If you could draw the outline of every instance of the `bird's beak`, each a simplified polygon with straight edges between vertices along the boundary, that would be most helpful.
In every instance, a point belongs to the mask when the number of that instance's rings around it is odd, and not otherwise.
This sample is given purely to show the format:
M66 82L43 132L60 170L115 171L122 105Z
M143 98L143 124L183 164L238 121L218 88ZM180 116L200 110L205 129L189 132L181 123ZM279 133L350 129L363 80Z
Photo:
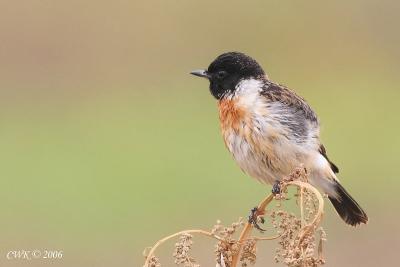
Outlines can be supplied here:
M190 74L201 77L205 78L209 78L210 77L207 71L205 70L195 70L191 72L190 73Z

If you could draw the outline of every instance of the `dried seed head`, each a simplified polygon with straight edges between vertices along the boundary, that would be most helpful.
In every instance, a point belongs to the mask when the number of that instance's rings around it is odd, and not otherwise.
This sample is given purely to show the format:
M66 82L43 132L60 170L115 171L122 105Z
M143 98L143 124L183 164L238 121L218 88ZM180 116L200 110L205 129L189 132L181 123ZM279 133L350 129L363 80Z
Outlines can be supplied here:
M154 256L151 256L150 261L149 259L148 267L161 267L161 266L160 262L158 258Z
M256 246L256 242L254 239L250 239L246 241L242 248L242 252L241 255L240 260L242 267L246 267L249 265L254 265L256 262L256 254L257 250Z
M318 211L318 202L313 193L305 189L304 189L297 193L298 199L298 204L304 208L304 222L293 214L281 209L272 212L270 217L272 223L277 229L280 236L279 243L274 260L277 262L281 262L290 267L315 267L324 263L325 262L322 257L322 242L326 237L326 235L322 228L317 228L317 225L310 223L313 219ZM318 247L316 244L316 235L319 234Z
M220 221L217 221L217 225L214 226L212 230L213 234L216 234L222 238L215 246L215 250L214 250L216 257L216 263L222 266L221 259L225 260L223 264L227 267L229 267L232 261L234 255L238 253L239 249L238 242L234 237L235 233L237 232L239 228L243 227L245 223L242 217L238 219L238 220L227 227L222 225Z
M180 236L179 240L175 245L175 250L173 254L173 256L175 259L175 263L178 265L182 265L185 267L198 267L201 265L196 264L196 262L194 258L189 255L189 252L192 247L193 243L193 237L191 234L185 233Z

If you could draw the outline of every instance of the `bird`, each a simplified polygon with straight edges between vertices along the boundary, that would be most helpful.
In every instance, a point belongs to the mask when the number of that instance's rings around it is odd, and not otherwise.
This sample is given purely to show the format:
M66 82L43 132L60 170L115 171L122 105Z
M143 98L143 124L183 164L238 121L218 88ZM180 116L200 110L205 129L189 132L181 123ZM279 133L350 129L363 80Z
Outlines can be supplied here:
M329 158L326 150L320 139L320 122L316 114L306 101L292 90L280 84L271 81L258 62L250 56L240 52L227 52L220 55L205 69L193 70L190 74L208 79L210 93L217 101L219 113L220 126L225 145L241 169L248 175L265 184L273 185L272 191L276 193L276 189L281 181L299 166L304 166L309 176L309 182L326 194L339 215L347 225L355 226L368 223L368 215L341 184L338 178L339 169Z

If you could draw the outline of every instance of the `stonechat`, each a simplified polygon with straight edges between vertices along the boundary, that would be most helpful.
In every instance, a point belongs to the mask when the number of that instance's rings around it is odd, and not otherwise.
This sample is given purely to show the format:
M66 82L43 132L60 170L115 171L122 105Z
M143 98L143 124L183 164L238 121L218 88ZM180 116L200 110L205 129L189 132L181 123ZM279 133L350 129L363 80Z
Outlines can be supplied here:
M275 185L299 166L304 166L309 174L309 182L327 194L338 214L348 224L354 226L368 221L368 217L364 211L339 182L337 176L339 169L328 157L326 150L320 139L320 124L316 114L304 99L288 88L270 80L260 65L252 58L242 53L236 52L228 52L217 57L206 70L197 70L190 73L208 79L210 83L209 89L211 93L218 101L220 124L223 138L226 146L241 169L247 174L266 184Z

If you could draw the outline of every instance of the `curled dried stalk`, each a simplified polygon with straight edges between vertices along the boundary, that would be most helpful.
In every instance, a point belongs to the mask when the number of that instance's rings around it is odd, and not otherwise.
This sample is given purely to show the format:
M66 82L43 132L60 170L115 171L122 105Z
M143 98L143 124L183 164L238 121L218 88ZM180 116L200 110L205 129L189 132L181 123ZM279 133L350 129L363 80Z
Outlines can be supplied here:
M144 266L145 267L149 267L149 263L151 259L154 255L155 250L162 244L167 241L173 238L180 236L184 234L199 234L214 238L220 241L224 241L224 239L210 232L203 230L197 229L193 229L195 230L186 230L175 233L164 238L156 242L154 245L149 251L146 256L146 260Z
M304 238L312 229L312 227L316 227L322 219L324 205L324 201L322 196L316 188L312 186L308 183L299 181L290 181L283 183L283 191L287 186L292 185L299 187L301 191L301 197L300 201L301 201L300 205L302 217L302 221L304 220L303 215L303 204L302 193L303 189L307 189L313 192L316 197L317 197L319 205L316 215L311 223L301 228L304 230L301 233L300 240L304 239ZM239 247L237 252L234 256L232 262L230 266L232 267L236 267L238 262L240 253L243 245L243 241L247 239L250 236L253 226L254 225L248 222L242 232L240 236L238 241ZM260 215L264 214L267 206L271 203L274 198L273 194L268 195L258 206L257 210L257 214Z
M247 222L243 230L240 235L238 242L239 243L239 247L237 252L233 257L232 264L231 262L231 267L232 267L236 266L239 259L239 256L243 245L243 241L247 239L250 235L253 227L253 223ZM270 194L265 198L261 201L257 208L257 212L256 210L257 215L262 215L265 211L267 206L271 203L274 198L274 194Z
M302 227L303 230L301 234L300 240L302 240L313 228L314 227L316 228L319 224L322 219L324 206L324 201L322 196L318 190L314 187L308 183L303 182L299 181L293 181L286 183L289 185L295 185L301 188L304 188L309 190L314 193L314 194L317 198L319 204L317 212L312 222ZM300 203L301 207L301 210L303 210L303 202Z
M279 230L277 235L269 237L260 237L252 236L253 223L247 222L244 224L241 219L230 227L224 227L218 222L211 232L198 229L181 231L168 236L156 242L146 255L144 267L158 267L160 264L154 253L159 246L170 239L178 237L185 240L185 236L189 238L188 245L179 247L183 252L176 263L186 266L201 266L195 263L194 259L187 254L193 242L190 234L198 234L218 240L215 251L217 256L217 266L228 267L237 267L239 260L244 267L248 264L254 264L256 259L256 241L280 239L279 243L283 246L280 253L277 252L275 259L281 258L287 266L317 266L324 263L322 255L322 241L326 240L326 235L322 228L318 228L323 216L324 201L319 191L307 182L307 174L299 171L300 167L288 180L283 181L281 185L282 192L287 192L288 186L296 186L299 192L298 197L301 219L294 219L297 218L283 210L274 211L270 214L272 221L276 219L276 216L281 216L282 221L279 224L275 221L273 225ZM262 216L266 214L266 209L271 202L275 199L285 199L285 194L278 198L271 194L260 202L256 210L255 216ZM319 237L318 244L317 257L310 256L310 250L312 254L315 247L315 237L319 231ZM308 202L305 198L312 201L312 211L311 213L309 203L307 213L305 216L303 204ZM233 236L239 227L243 228L237 240ZM288 240L288 236L293 239Z

